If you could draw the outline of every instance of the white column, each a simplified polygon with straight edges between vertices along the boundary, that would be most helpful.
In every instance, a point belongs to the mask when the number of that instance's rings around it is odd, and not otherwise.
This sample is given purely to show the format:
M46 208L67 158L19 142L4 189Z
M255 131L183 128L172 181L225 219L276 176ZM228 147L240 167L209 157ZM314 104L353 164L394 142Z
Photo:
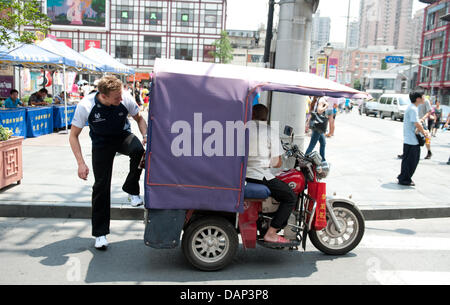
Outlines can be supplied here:
M292 70L296 71L309 72L310 49L311 43L312 15L317 8L320 0L307 1L309 0L280 0L280 7L275 64L276 69ZM271 111L271 121L278 121L279 123L281 136L284 141L288 141L283 134L284 126L288 125L294 128L295 137L293 142L303 149L304 145L304 137L306 114L306 96L274 92L273 95Z

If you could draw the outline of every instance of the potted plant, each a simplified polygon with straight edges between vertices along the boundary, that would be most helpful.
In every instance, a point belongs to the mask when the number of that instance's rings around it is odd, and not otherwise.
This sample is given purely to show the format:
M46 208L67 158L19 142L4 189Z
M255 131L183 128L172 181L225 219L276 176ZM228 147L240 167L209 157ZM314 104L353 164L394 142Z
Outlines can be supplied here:
M20 184L22 177L23 179L22 160L22 145L23 137L18 137L12 136L13 132L8 128L6 128L0 125L0 188L4 188L4 187L16 182Z

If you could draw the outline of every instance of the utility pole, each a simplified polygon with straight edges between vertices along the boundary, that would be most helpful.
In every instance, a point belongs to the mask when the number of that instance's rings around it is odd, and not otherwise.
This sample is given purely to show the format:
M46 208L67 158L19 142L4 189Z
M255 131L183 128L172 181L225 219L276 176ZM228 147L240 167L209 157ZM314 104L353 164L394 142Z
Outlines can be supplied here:
M347 28L345 45L344 58L344 63L342 71L343 73L343 84L346 85L346 74L348 63L348 53L349 35L349 28L350 16L351 0L348 0L348 4L347 23Z
M270 49L271 43L273 36L273 27L274 9L275 1L273 0L269 0L269 8L267 25L266 34L264 57L264 59L263 60L265 64L269 63L270 59Z
M317 9L320 0L279 0L280 8L276 52L275 68L280 69L298 71L309 73L310 53L311 42L312 16ZM271 112L271 122L279 121L280 132L284 131L284 126L288 125L294 128L294 142L303 150L304 142L306 111L306 96L274 92L272 101ZM286 141L285 135L280 136Z

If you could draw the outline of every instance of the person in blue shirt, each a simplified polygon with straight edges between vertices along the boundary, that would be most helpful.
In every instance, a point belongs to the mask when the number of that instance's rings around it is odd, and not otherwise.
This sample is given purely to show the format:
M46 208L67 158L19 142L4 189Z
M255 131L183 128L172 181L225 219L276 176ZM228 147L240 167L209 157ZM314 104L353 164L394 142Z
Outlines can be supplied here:
M426 137L430 137L428 131L424 129L420 121L418 111L418 106L424 103L423 93L419 92L411 92L410 97L411 103L406 110L404 115L403 130L404 136L403 157L401 167L401 174L397 177L399 185L415 186L415 183L411 179L418 165L420 157L420 147L419 142L416 136L416 129Z
M17 108L18 104L19 105L23 106L23 104L18 97L18 92L16 89L12 89L10 92L10 96L9 98L5 100L5 108Z

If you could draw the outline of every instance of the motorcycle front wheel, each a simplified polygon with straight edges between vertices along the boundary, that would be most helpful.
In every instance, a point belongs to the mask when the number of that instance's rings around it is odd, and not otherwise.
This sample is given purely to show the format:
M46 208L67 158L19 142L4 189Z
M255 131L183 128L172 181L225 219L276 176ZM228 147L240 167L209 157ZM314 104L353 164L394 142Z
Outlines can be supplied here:
M309 231L308 235L313 245L322 252L329 255L343 255L354 249L360 242L364 234L365 228L364 218L360 210L351 204L343 202L335 202L333 205L333 211L342 229L341 232L338 231L327 211L327 226L325 229L318 231L313 230Z

